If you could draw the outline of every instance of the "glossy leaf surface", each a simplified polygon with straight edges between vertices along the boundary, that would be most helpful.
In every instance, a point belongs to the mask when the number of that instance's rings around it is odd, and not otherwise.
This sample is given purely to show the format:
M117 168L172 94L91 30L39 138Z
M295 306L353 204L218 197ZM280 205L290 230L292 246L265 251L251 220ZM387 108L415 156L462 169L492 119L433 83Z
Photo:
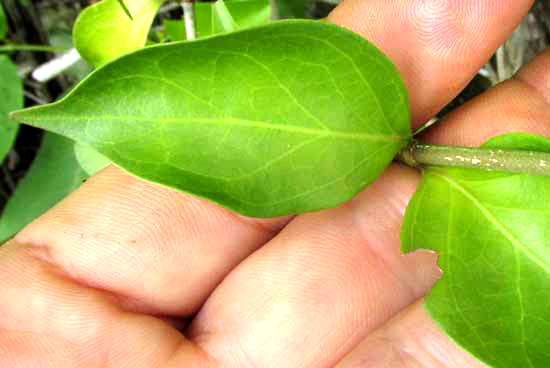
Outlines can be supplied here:
M426 307L430 314L453 339L478 358L494 367L503 368L532 367L550 367L548 344L550 340L550 177L484 172L478 170L431 168L426 171L421 185L407 209L402 235L403 250L429 249L439 252L439 265L445 274L426 299ZM522 149L550 152L550 141L544 138L528 135L506 135L493 139L483 146L504 149Z
M41 215L79 186L86 177L75 158L73 148L74 142L66 138L51 133L47 133L36 158L24 179L19 183L15 192L8 202L0 219L0 243L10 238L35 219Z
M12 115L15 119L62 134L92 146L119 166L142 178L204 197L250 216L269 217L317 210L335 206L349 199L380 175L396 154L410 139L408 100L404 85L395 66L374 46L354 33L330 24L311 21L284 21L258 28L201 40L151 47L123 57L95 72L63 100L54 104L25 110Z
M82 57L94 66L100 66L122 54L130 52L145 45L151 24L159 8L165 0L134 0L124 2L133 19L130 19L118 0L103 0L83 10L75 24L73 35L75 46Z
M8 57L4 56L0 56L0 162L3 161L6 155L10 150L17 135L18 125L8 120L8 113L23 107L23 88L21 79L18 75L16 66L12 63Z

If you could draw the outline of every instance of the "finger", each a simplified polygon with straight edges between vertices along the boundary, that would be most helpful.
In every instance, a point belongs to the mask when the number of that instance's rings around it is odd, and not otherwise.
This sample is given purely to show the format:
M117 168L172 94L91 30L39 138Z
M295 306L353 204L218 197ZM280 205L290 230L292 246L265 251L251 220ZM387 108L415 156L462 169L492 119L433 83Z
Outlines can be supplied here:
M194 313L211 291L235 265L273 236L288 219L256 220L244 218L205 201L135 179L115 167L110 167L88 181L76 192L27 228L15 238L18 243L23 244L37 256L55 266L81 283L116 295L118 304L130 310L153 314L186 316Z
M389 321L381 328L369 336L342 360L335 368L380 367L403 368L429 368L433 367L460 368L466 367L471 368L482 368L486 366L459 347L448 338L427 314L421 301L411 306Z
M155 318L123 311L114 304L111 295L79 284L55 267L36 258L22 246L12 242L8 246L0 248L0 350L0 367L42 367L46 368L93 367L114 368L127 367L140 368L161 367L180 354L185 355L188 367L214 367L213 363L206 354L188 341L176 330L167 324Z
M519 23L532 4L533 0L431 0L402 0L380 1L346 0L328 19L361 34L383 49L397 65L405 79L411 103L413 116L413 127L418 127L438 112L455 96L459 93L491 56L499 45L506 40L509 35Z
M247 364L265 367L278 366L331 366L367 334L391 316L426 292L438 274L434 255L423 253L400 256L398 235L405 207L415 189L418 178L416 173L395 165L386 175L359 197L342 208L296 218L282 233L236 268L224 281L209 299L191 326L190 336L212 355L228 366L237 366L243 359ZM467 33L467 42L488 56L505 36L500 30L508 25L494 28L495 15L488 16L489 2L451 2L466 26L475 25L478 32L490 33L492 38ZM410 63L421 69L423 64L428 68L434 63L432 59L423 60L410 57L407 44L397 38L386 46L403 56L397 58L399 66L405 71ZM514 13L525 14L531 2L502 1L508 5L497 15L498 22L518 22L521 16L512 17ZM463 56L461 48L450 47L443 61L450 63L453 58ZM379 3L348 1L342 9L354 10L353 4L369 4L375 12ZM410 1L400 5L414 13L414 6L423 6L424 2ZM435 76L440 91L446 89L442 76ZM413 87L411 94L420 93L421 86ZM420 109L437 105L427 102ZM458 78L468 79L457 69ZM244 302L237 304L233 302L237 297ZM479 39L493 41L478 44ZM436 36L432 48L438 45ZM390 20L401 21L393 15ZM430 81L428 88L434 88Z
M358 197L341 208L298 217L275 238L238 266L216 290L203 307L191 326L188 336L225 366L238 366L244 362L250 366L273 367L327 367L334 364L364 336L398 311L424 294L438 277L434 254L421 252L405 256L399 255L399 229L406 204L416 187L417 173L394 165L381 178Z
M550 137L550 49L548 49L523 68L514 78L498 85L487 92L477 97L453 112L436 126L425 134L422 139L431 143L464 146L478 146L496 135L515 132L528 132Z

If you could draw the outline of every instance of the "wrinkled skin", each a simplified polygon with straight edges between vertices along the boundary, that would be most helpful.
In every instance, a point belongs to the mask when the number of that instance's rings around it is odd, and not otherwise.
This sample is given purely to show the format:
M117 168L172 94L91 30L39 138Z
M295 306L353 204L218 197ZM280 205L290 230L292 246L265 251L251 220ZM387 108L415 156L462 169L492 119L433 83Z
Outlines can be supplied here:
M399 231L405 209L420 179L415 170L395 164L373 185L341 208L289 218L262 220L246 219L209 203L137 180L114 167L106 168L60 204L25 229L0 250L0 367L168 368L173 367L393 367L484 367L451 342L426 315L421 300L440 276L435 255L428 252L399 255ZM330 15L329 20L362 34L386 52L402 71L410 94L415 128L432 116L461 90L527 13L532 0L347 0ZM459 109L422 139L431 143L476 146L495 134L522 131L550 136L550 52L542 54L516 76Z

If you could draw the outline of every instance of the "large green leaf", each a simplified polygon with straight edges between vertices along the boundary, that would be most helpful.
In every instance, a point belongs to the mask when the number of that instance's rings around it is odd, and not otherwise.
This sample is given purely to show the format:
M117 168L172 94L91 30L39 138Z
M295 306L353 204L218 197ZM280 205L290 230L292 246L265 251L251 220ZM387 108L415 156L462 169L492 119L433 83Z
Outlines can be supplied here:
M0 242L7 240L32 221L41 215L79 186L86 177L75 158L73 148L74 142L59 135L47 133L36 158L26 176L19 184L14 194L8 202L0 219Z
M10 150L16 137L18 129L18 125L8 121L8 113L23 107L23 92L22 81L18 75L16 66L12 63L8 57L0 55L0 163L3 161L6 155Z
M165 0L137 0L125 1L126 7L134 19L130 19L118 0L103 0L83 10L76 22L73 35L75 46L82 57L94 66L99 66L121 55L135 50L145 45L151 24L159 8Z
M426 306L430 314L453 339L481 360L495 367L509 368L526 367L550 367L550 354L548 350L550 339L550 177L484 172L478 170L431 168L425 171L422 183L407 209L402 235L403 251L410 251L422 248L432 249L439 253L439 264L445 274L426 299ZM522 149L550 152L550 141L544 138L527 135L508 135L495 138L483 146L504 149Z
M4 38L7 34L7 21L3 8L2 4L0 2L0 40Z
M191 42L184 42L147 48L123 57L95 72L63 100L54 104L25 110L14 114L13 118L50 130L91 145L116 164L139 177L201 196L250 216L268 217L316 210L335 206L352 197L379 175L410 138L408 101L404 84L395 66L374 46L354 33L330 24L311 21L284 21L257 28Z

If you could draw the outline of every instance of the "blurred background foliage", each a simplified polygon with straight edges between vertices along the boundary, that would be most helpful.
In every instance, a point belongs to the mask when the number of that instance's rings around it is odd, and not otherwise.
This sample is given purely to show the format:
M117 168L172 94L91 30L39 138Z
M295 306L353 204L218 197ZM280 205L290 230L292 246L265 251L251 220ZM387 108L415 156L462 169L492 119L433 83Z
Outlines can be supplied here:
M28 106L55 101L65 94L80 80L93 69L82 60L48 82L39 82L31 76L34 69L50 60L60 57L64 52L72 48L72 31L74 22L81 11L97 1L91 0L0 0L0 111L0 159L3 159L0 172L0 241L6 240L23 226L52 206L86 180L87 176L76 159L73 144L65 139L27 126L10 126L1 123L7 119L7 112L23 105ZM509 78L523 65L550 44L550 0L537 0L531 11L509 40L501 47L460 95L438 114L439 118L493 85ZM273 18L325 18L340 0L272 0ZM175 40L177 34L183 34L182 9L178 2L166 2L161 8L153 23L149 36L149 44Z

